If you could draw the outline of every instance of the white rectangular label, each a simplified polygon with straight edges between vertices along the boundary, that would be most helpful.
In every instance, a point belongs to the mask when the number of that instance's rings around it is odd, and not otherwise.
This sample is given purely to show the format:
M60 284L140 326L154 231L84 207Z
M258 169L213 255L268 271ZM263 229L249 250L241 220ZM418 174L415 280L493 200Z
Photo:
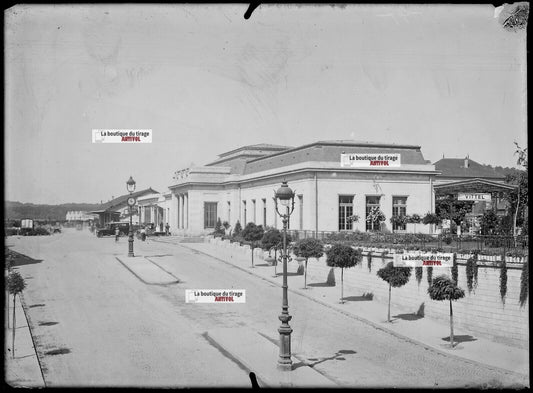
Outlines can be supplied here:
M341 154L341 167L353 167L376 168L399 167L401 166L401 155L396 153L392 154L386 153L366 153L362 154L356 153L358 154Z
M396 253L394 254L393 265L396 267L453 267L453 253L439 253L417 252L409 252L401 254Z
M461 201L491 201L491 194L485 193L459 193L458 196L458 200Z
M185 295L186 303L245 303L245 290L241 289L185 289Z
M92 142L95 143L152 143L152 129L92 129Z

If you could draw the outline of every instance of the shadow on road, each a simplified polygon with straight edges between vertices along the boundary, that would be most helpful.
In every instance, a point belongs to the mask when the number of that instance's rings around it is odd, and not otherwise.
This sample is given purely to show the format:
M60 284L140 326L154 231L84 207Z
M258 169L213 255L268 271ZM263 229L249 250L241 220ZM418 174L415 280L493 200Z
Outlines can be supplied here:
M454 343L458 343L467 342L477 341L477 338L474 337L470 335L454 335ZM444 341L450 342L450 337L448 336L441 339Z
M312 287L331 287L335 285L331 285L326 282L322 283L313 283L307 284L307 286Z
M355 354L358 352L351 350L338 350L333 356L320 358L310 358L306 359L309 361L313 361L311 363L307 363L308 366L313 367L317 365L326 361L333 360L340 360L342 361L347 359L343 355Z
M19 253L12 250L8 250L13 259L12 260L12 267L16 267L26 265L40 263L44 260L38 260Z
M419 315L418 315L415 313L410 313L406 314L399 314L392 317L404 320L411 321L417 320L423 318L423 316Z
M371 301L373 300L371 297L362 295L363 296L351 296L342 298L342 300L347 301Z

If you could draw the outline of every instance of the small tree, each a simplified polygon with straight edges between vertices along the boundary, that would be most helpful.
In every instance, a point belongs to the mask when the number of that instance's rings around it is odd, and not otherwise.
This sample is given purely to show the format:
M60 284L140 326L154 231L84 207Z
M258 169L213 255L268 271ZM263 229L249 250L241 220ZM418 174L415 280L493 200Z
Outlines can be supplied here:
M223 226L220 218L218 218L214 229L213 234L215 237L224 235L225 234L225 230Z
M16 311L15 303L16 295L23 291L26 285L24 280L20 274L20 273L14 271L8 274L7 281L7 286L8 290L13 296L13 322L12 327L13 325L12 342L12 353L13 359L15 356L15 338L16 318L15 309Z
M326 261L328 266L341 268L341 303L344 303L343 288L343 272L345 268L349 268L354 266L358 264L362 259L362 253L358 250L354 249L350 246L339 243L332 246L326 253L327 257Z
M305 258L304 283L304 288L306 288L307 267L309 258L314 258L318 259L324 255L324 248L322 243L320 240L313 238L305 238L307 239L302 239L297 242L296 243L293 250L295 255L299 257Z
M232 234L232 236L240 236L242 231L242 227L239 220L238 220L235 225Z
M465 295L465 291L458 287L454 281L445 275L440 275L433 279L432 283L428 289L428 293L431 299L439 301L445 300L449 300L450 314L450 344L453 349L454 343L453 320L453 314L452 301L454 301L463 298Z
M411 267L394 267L393 262L389 262L385 267L378 270L377 274L382 280L386 281L389 285L389 291L388 312L387 321L390 322L390 314L391 292L391 287L400 287L406 284L409 280L411 273Z
M260 225L258 226L251 222L246 225L245 229L241 232L242 237L249 243L251 247L252 261L252 267L254 267L254 249L261 246L261 239L263 238L264 232L263 227Z

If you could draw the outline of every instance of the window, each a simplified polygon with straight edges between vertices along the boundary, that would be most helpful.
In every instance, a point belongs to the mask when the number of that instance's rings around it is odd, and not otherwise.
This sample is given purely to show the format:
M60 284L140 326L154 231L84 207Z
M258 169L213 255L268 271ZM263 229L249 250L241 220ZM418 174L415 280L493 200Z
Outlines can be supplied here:
M339 231L346 230L352 230L353 226L353 222L347 218L353 215L353 201L354 195L339 195Z
M245 227L247 222L247 213L246 202L247 201L243 200L243 221L242 226Z
M266 199L262 199L263 205L263 227L266 228L267 218L267 212Z
M393 217L406 216L406 211L407 197L394 197L393 195L392 202L392 213ZM392 229L395 230L406 230L406 224L401 224L394 222L393 221Z
M299 205L299 229L302 230L303 230L303 195L299 195L298 197Z
M256 199L252 200L252 207L253 211L252 212L253 222L255 225L256 221L256 200L254 200Z
M215 202L204 202L204 228L214 228L216 224L217 218L217 203Z
M229 200L227 203L227 222L230 223L231 223L231 203Z
M366 229L367 231L378 230L380 229L380 223L378 222L374 222L367 220L371 210L375 208L379 209L380 205L380 196L366 196L366 216L365 214Z

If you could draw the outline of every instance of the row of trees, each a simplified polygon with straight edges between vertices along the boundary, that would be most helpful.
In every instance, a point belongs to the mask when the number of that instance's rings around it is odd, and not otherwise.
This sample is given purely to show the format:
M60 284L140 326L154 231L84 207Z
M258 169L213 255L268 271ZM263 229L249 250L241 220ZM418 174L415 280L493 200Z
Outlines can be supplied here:
M328 266L341 269L341 293L340 302L344 303L344 269L354 267L362 261L362 251L351 246L340 242L333 244L327 251L320 240L313 238L307 238L297 241L292 245L291 250L294 255L305 262L304 269L304 289L307 289L307 282L308 260L314 258L318 260L326 253L326 262ZM252 267L253 265L253 249L259 247L270 251L282 249L282 235L280 231L274 228L270 228L264 231L262 227L249 222L244 230L240 230L239 225L236 225L236 235L234 229L234 237L240 236L252 246ZM453 314L452 301L465 297L465 292L457 286L455 281L443 275L432 280L428 289L428 293L431 299L440 301L448 299L450 306L450 346L454 346L453 327ZM386 266L378 270L377 275L389 285L389 292L387 320L390 323L391 288L404 286L409 280L412 269L408 267L395 267L391 261Z

